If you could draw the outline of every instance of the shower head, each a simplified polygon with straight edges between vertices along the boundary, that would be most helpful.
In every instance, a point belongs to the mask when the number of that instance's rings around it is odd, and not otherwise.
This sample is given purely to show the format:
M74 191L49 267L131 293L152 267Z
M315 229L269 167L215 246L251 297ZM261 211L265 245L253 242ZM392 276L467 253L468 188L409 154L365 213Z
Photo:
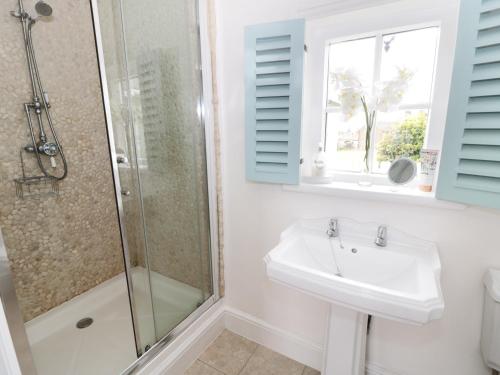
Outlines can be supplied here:
M37 13L41 16L47 17L51 16L53 11L51 6L46 3L45 1L41 0L35 4L35 9Z

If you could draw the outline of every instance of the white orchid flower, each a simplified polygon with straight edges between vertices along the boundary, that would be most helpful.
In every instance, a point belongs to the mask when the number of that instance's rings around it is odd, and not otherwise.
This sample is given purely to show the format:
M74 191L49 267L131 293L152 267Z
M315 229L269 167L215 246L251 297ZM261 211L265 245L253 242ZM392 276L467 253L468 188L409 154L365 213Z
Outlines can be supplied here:
M338 103L336 103L347 121L351 118L362 108L362 100L366 102L369 112L375 111L388 112L397 109L408 89L410 80L413 78L413 73L409 70L405 68L398 68L397 74L395 78L391 80L383 82L376 82L374 88L370 90L364 87L355 72L351 69L347 69L332 74L332 80L338 93Z
M375 109L378 111L384 112L395 111L400 104L403 98L408 89L410 80L413 78L413 73L405 68L398 68L398 73L394 79L381 83L380 91L377 95L378 99Z
M333 73L332 80L338 92L338 105L341 111L344 116L345 120L349 120L361 109L362 105L361 98L365 96L366 94L363 89L361 82L353 70L349 69L344 70L344 71Z

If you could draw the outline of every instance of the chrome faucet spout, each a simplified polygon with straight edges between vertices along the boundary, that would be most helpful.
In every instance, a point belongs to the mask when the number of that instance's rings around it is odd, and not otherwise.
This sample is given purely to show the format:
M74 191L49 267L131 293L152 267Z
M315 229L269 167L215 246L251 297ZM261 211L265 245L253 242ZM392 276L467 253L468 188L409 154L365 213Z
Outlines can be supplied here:
M378 227L377 236L375 240L375 244L380 247L386 247L387 245L387 227L382 225Z

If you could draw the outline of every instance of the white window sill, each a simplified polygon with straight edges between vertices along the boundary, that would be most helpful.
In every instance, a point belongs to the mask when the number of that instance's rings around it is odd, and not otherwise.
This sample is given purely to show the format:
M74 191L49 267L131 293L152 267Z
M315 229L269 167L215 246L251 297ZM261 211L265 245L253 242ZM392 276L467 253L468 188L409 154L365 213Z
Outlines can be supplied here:
M380 185L373 185L369 187L364 187L352 182L333 182L328 184L319 184L303 183L295 186L287 185L283 185L283 190L292 192L316 194L341 197L353 199L362 199L376 201L382 201L392 203L397 203L453 210L464 210L467 206L457 203L449 202L436 199L434 193L426 193L421 191L416 188L406 187L399 187Z

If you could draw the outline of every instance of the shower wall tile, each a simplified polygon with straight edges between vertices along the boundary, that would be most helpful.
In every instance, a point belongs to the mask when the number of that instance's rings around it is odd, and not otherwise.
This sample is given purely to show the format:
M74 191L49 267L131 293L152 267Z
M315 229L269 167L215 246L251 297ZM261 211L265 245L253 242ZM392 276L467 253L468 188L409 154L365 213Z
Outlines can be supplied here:
M50 0L55 12L50 20L37 22L34 27L34 41L43 82L51 98L53 119L69 163L69 175L60 185L60 196L21 200L16 197L13 179L21 176L19 150L29 142L22 104L31 100L29 80L20 23L8 13L15 8L17 0L0 1L0 33L2 40L0 47L0 137L3 141L0 150L0 226L4 233L9 258L12 264L16 289L25 321L29 320L74 297L123 271L123 264L109 156L89 1L85 0ZM26 9L32 9L33 1L25 0ZM33 169L32 156L28 155L29 171Z

